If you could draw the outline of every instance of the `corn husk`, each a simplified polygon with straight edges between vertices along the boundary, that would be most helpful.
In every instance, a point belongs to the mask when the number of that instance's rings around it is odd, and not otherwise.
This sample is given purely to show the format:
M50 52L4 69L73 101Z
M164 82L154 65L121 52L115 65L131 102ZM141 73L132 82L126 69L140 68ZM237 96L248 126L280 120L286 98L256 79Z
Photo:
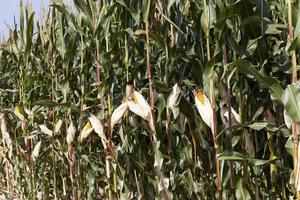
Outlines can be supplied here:
M41 147L42 141L39 141L35 146L32 152L31 156L34 162L35 161L36 161L39 155Z
M76 129L72 121L71 122L67 130L67 135L66 140L68 145L71 145L74 140L76 132Z
M63 122L60 118L56 123L54 129L54 133L55 135L59 133L62 125L62 121Z
M105 149L107 148L106 145L107 139L104 133L104 128L102 123L101 122L95 115L91 114L90 113L89 120L95 132L98 134L101 139L103 145Z
M80 142L81 142L89 136L93 129L93 128L90 122L89 123L88 121L82 130L80 134L80 140L79 138Z
M202 119L205 123L207 126L211 127L212 120L213 116L213 110L210 102L208 98L204 94L202 89L197 89L194 93L195 100L196 106L200 115Z
M111 130L113 130L114 125L118 123L121 119L122 117L125 113L128 108L128 103L127 101L123 103L115 109L111 116Z
M181 90L178 85L179 84L175 84L173 87L172 91L168 97L167 102L166 108L167 106L167 108L171 108L176 105L177 105L180 99L180 96Z

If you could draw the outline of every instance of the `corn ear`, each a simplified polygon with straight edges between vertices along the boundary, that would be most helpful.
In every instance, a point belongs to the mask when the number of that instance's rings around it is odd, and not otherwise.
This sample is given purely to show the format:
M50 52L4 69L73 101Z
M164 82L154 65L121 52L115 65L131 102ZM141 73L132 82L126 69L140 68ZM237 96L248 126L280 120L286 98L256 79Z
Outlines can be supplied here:
M34 162L36 161L39 155L41 147L42 141L39 141L35 146L32 152L31 156Z
M79 138L80 142L81 142L89 136L93 129L93 128L90 122L88 121L82 130L80 134L80 140Z
M60 132L60 131L62 124L63 121L60 119L56 122L54 129L54 133L55 135Z
M204 94L202 89L197 89L194 93L195 101L197 109L202 119L205 123L207 126L211 127L212 120L213 116L213 110L210 102L208 98Z
M18 120L24 121L25 119L24 115L23 115L20 107L18 106L14 108L16 109L14 111L15 115L20 119Z
M68 145L71 145L74 140L76 132L76 129L72 121L71 122L67 130L67 135L66 140Z
M111 116L111 130L113 130L114 125L118 123L121 119L125 112L128 108L128 103L127 101L123 103L115 109Z
M103 145L105 149L107 148L106 145L107 139L104 133L104 128L102 123L101 122L95 115L91 114L90 113L89 120L95 132L98 134L101 139Z

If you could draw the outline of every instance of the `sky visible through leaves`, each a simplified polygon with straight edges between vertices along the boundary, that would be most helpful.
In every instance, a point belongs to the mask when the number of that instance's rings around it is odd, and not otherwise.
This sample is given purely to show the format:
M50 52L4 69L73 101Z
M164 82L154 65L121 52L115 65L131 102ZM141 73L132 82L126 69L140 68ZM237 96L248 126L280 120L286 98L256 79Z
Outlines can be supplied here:
M14 25L14 21L18 22L19 20L19 6L20 0L1 0L0 3L0 33L1 37L5 37L6 38L8 34L8 27L13 27ZM23 0L23 4L26 5L26 3L32 3L33 7L33 8L36 13L35 17L40 17L43 9L43 7L47 7L47 6L51 0Z

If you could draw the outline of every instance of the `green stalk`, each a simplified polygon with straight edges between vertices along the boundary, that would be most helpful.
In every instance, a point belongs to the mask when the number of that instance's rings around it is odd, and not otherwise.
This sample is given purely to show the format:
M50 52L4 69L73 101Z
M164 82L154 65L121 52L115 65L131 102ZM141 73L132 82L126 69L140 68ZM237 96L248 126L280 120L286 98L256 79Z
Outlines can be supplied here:
M235 172L233 166L233 162L231 161L229 161L230 180L230 187L232 194L235 188ZM224 70L225 72L228 63L227 58L226 40L226 38L224 35L224 39L225 43L223 45L223 60ZM228 108L231 108L231 86L229 81L228 80L227 90L228 88L227 100L228 104ZM229 128L232 124L231 117L232 116L231 109L228 109L228 122ZM230 149L231 148L230 150L233 151L233 148L231 143ZM225 97L226 99L226 94Z
M208 76L209 81L210 93L210 99L212 107L213 113L212 119L213 117L211 129L213 138L214 146L216 153L215 157L216 165L217 186L217 187L219 194L219 199L222 199L222 181L220 171L220 162L218 157L217 156L220 150L216 139L217 133L217 118L215 110L216 110L216 104L214 87L214 83L213 74L209 77ZM207 61L209 62L211 58L210 54L209 37L209 30L210 14L206 4L206 1L204 1L205 3L204 8L205 8L204 12L206 13L206 20L207 26L205 31L207 52Z
M217 119L215 110L216 108L215 98L214 85L213 77L211 77L209 78L210 84L210 98L213 111L213 116L212 129L211 129L213 137L215 150L216 152L215 158L216 162L216 167L217 185L218 191L220 196L219 197L221 200L222 198L222 182L220 172L220 162L218 157L217 156L219 152L219 148L218 144L216 140L217 130Z
M276 190L276 179L275 174L277 170L277 168L275 164L270 164L270 179L272 190L273 195L275 194ZM273 134L272 132L268 131L267 134L268 142L269 140L268 146L270 154L269 159L269 160L273 160L275 155L274 143ZM269 123L275 123L277 128L278 127L280 126L278 123L274 118L269 109L265 112L265 121L267 121ZM274 109L275 107L276 115L278 111L277 112L278 107L274 101L273 104Z
M110 124L111 124L110 122L112 113L111 100L111 90L108 90L107 95L108 110L108 114L107 118L108 120L108 133L112 133ZM113 190L114 194L118 195L117 186L117 175L114 169L113 174ZM110 51L109 50L109 40L108 36L105 37L106 45L106 52ZM109 134L108 141L110 141L111 134L110 136ZM111 143L110 143L108 148L111 148ZM113 160L109 159L110 162ZM128 74L127 75L128 77Z
M53 51L51 47L50 51L48 50L48 58L51 68L52 77L51 75L52 87L52 100L57 100L58 98L56 92L58 88L58 74L55 72L58 71L54 69L56 68L55 61L55 56L53 55ZM53 185L54 199L57 200L58 198L57 182L56 171L56 156L53 147L51 151L52 167ZM52 9L52 21L50 21L54 24L51 26L50 27L50 32L49 36L50 40L50 46L54 45L53 42L56 38L56 34L55 36L56 31L55 26L54 19L56 15L56 13L55 9ZM52 34L52 38L50 37Z
M155 121L153 112L154 106L154 99L152 87L151 71L150 54L151 54L150 49L149 27L149 16L148 14L144 20L145 27L146 41L146 55L147 73L149 85L149 94L150 106L152 111L151 113L153 122L154 130L152 130L153 143L152 145L154 149L154 144L157 144L157 140L155 126L156 128ZM162 172L154 169L156 172L157 179L159 185L164 179ZM166 189L167 188L163 188L162 194L162 198L166 200L169 200L170 198Z
M275 112L276 112L275 119L275 123L276 127L280 127L283 123L283 105L276 103L276 107ZM276 137L275 146L276 146L280 147L277 149L278 155L278 157L282 158L284 157L281 147L280 149L281 145L280 137ZM287 199L287 195L285 185L285 180L283 179L281 179L281 183L279 188L281 188L282 194L283 199ZM280 159L280 164L283 165L284 165L284 163L283 159Z
M68 154L70 161L70 165L69 170L70 176L72 187L72 200L76 200L78 199L77 194L77 190L75 182L76 182L75 175L75 165L74 158L75 160L74 149L72 146L73 145L68 145Z
M28 123L25 119L25 121L22 121L22 128L23 134L25 137L25 148L27 153L29 164L28 169L31 173L30 178L31 189L30 194L31 194L31 198L35 199L35 185L34 181L35 179L34 175L35 176L33 163L31 157L31 139L27 138L29 135L28 127ZM26 73L29 69L28 70L29 58L29 54L31 53L31 49L30 52L24 51L24 56L22 60L24 62L20 63L21 79L20 102L22 103L22 107L25 105L26 101ZM28 27L29 25L27 20L27 28L26 26L27 32L30 27ZM24 34L24 35L21 36L21 38L26 37L28 36ZM23 42L23 48L26 49L26 46ZM32 13L26 13L26 15L30 15ZM27 39L31 39L33 38L29 38ZM26 17L29 18L29 16ZM27 12L27 7L26 10ZM28 42L27 40L26 43Z
M152 88L151 71L150 54L150 47L149 30L149 25L148 18L145 22L146 44L146 59L147 69L147 73L149 84L149 94L150 106L153 111L154 105L154 100Z
M105 162L106 160L106 172L107 184L109 197L107 198L110 200L112 200L112 193L111 178L110 173L111 171L110 166L111 168L110 160L111 160L109 155L106 155ZM96 54L97 62L96 67L97 83L100 84L101 80L100 71L100 67L102 67L98 64L100 61L100 42L97 38L96 43ZM104 119L104 100L102 96L100 99L100 118L101 120Z
M85 92L84 88L85 78L86 78L83 72L84 62L84 40L82 35L79 37L81 38L80 59L80 89L81 93L80 102L80 112L81 110L79 117L79 130L82 130L83 128L83 118L84 100L84 96ZM77 159L77 169L79 175L81 173L80 160L81 159ZM78 189L79 188L81 188L83 184L78 177L77 182ZM82 191L80 190L78 190L78 197L80 200Z
M151 70L150 54L151 54L150 46L149 29L149 20L147 15L145 20L144 18L145 29L146 41L146 60L147 70L147 74L149 85L149 98L151 110L153 111L154 107L154 99L152 87ZM156 142L157 140L156 136L156 132L155 129L152 133L153 141ZM155 122L153 113L152 111L152 116L153 124L156 124L153 122ZM155 128L155 125L154 126Z
M298 128L296 123L294 122L292 122L292 132L294 147L294 153L293 157L294 163L294 173L295 181L297 177L298 159ZM292 43L294 39L293 29L292 18L292 4L291 0L288 0L288 39L290 43ZM297 70L296 51L294 50L291 51L292 67L292 75L291 80L293 84L296 84L297 82ZM300 199L300 194L298 191L297 194L297 198ZM296 190L296 186L295 184L295 188Z

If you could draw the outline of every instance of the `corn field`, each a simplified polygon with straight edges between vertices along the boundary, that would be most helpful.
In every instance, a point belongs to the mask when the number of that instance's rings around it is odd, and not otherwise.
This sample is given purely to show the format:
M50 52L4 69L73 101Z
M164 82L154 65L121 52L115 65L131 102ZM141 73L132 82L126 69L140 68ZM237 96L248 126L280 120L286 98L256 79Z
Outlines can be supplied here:
M0 121L1 129L0 152L0 199L110 199L164 199L300 199L300 157L298 141L300 117L300 87L297 77L300 42L300 0L294 0L77 0L70 5L61 0L53 0L43 18L36 17L31 5L20 0L20 16L10 30L8 38L0 41Z

